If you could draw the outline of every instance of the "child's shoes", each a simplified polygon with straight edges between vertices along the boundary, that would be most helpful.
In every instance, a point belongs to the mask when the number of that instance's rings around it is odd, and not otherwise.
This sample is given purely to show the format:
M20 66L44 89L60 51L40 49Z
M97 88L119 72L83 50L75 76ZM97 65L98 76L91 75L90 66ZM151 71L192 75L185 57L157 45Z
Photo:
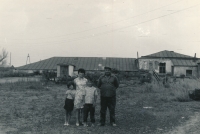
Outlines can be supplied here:
M68 126L69 126L69 123L66 123L63 125Z
M115 123L110 124L114 127L118 126L115 124L117 123Z
M87 123L83 123L83 126L86 127L88 126Z

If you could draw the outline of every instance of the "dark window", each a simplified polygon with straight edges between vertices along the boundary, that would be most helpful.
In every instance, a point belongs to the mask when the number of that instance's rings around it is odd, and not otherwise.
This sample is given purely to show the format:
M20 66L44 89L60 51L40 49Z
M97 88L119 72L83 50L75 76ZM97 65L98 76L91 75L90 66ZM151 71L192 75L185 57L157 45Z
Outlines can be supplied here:
M159 73L166 73L166 63L159 63Z
M192 70L186 70L186 76L192 76Z

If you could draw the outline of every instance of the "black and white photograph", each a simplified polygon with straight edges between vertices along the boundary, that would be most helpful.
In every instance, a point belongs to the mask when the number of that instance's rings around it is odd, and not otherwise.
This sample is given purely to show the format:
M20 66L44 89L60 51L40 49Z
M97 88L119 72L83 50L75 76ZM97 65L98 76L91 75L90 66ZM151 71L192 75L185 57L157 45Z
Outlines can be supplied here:
M195 0L0 0L0 134L200 134L200 0Z

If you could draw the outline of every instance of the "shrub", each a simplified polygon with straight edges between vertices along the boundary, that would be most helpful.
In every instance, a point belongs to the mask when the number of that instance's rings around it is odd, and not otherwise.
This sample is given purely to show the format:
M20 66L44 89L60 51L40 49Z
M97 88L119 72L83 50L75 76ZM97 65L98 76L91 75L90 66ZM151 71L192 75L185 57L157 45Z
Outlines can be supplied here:
M43 81L47 81L53 79L54 79L55 82L56 74L54 71L49 71L47 70L42 72L42 77Z
M40 71L38 70L36 71L34 71L33 74L36 75L41 75Z
M96 85L97 85L97 84L99 77L103 74L99 71L94 71L96 72L87 72L85 76L85 77Z
M119 70L115 68L114 67L111 71L112 73L117 74L119 73Z
M180 77L181 78L184 80L185 76L184 74L181 74Z
M135 79L135 78L139 77L139 73L137 72L128 72L120 71L122 72L117 72L119 73L115 74L117 77L119 81L123 81Z
M143 85L142 86L140 91L143 93L151 93L156 95L157 102L158 101L162 101L166 102L175 101L184 102L191 101L190 97L189 96L190 92L199 87L200 87L200 83L197 81L190 79L186 79L185 81L181 81L176 83L168 83L164 85L163 84L153 83L146 83ZM165 87L168 86L167 88ZM152 99L154 99L153 97Z
M70 81L72 81L76 78L78 77L76 77L72 76L74 77L69 76L67 77L66 75L62 77L57 77L55 80L56 84L63 83L61 84L66 84Z

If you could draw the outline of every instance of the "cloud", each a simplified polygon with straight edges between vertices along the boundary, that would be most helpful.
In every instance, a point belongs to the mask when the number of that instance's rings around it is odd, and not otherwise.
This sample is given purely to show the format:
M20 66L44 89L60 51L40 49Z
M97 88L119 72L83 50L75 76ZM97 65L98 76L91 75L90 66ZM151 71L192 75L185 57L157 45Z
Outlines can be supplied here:
M145 29L141 27L137 26L135 26L137 30L140 34L140 36L148 36L150 34L150 30L149 29Z

